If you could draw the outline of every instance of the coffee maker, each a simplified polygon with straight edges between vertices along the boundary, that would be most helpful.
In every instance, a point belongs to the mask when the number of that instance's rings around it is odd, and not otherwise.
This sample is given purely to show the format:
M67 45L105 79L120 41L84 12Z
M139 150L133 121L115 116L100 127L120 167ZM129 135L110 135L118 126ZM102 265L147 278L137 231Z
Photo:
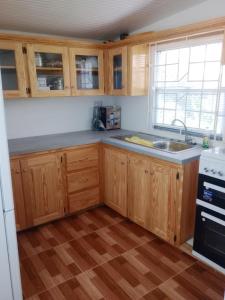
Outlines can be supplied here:
M93 112L93 117L92 126L94 130L107 130L120 129L121 127L121 108L118 106L95 106Z

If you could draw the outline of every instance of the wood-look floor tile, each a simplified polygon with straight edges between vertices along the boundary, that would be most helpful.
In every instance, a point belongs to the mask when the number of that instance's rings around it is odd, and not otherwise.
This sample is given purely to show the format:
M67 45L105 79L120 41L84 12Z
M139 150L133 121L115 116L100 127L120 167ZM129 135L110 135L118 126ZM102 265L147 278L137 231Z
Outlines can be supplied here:
M57 285L80 273L81 272L78 266L74 262L60 254L60 249L56 253L55 249L51 249L25 259L20 261L21 265L21 273L23 292L25 298L26 298L41 292L51 287L52 286Z
M174 277L163 283L155 290L149 293L142 298L148 300L170 299L171 300L175 299L180 300L197 300L195 299L204 300L223 300L225 291L225 276L221 274L215 272L206 267L200 263L196 263L184 271Z
M135 265L139 265L139 267L144 273L148 270L155 275L161 280L164 281L177 274L191 265L195 262L195 259L182 252L178 248L173 247L159 239L155 239L139 247L125 253L123 255L131 264Z
M95 231L106 226L113 225L125 219L115 212L106 207L100 207L88 212L87 212L77 216L73 216L63 219L41 226L22 232L18 234L18 240L20 257L23 258L36 254L71 240L79 238Z

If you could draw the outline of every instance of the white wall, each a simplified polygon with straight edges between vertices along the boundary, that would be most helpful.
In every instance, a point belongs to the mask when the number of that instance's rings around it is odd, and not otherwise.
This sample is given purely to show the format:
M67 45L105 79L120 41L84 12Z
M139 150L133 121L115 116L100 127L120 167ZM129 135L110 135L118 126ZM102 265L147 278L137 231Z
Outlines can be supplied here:
M157 31L166 29L173 28L185 25L192 24L202 21L225 16L225 0L207 0L203 2L185 10L171 16L163 19L157 22L144 27L132 33L136 33L152 31Z
M90 129L91 125L93 106L100 101L104 105L109 105L114 104L114 97L97 96L99 97L68 97L50 98L42 99L44 98L29 99L5 100L6 121L8 138L10 139L15 138L50 134L84 130Z

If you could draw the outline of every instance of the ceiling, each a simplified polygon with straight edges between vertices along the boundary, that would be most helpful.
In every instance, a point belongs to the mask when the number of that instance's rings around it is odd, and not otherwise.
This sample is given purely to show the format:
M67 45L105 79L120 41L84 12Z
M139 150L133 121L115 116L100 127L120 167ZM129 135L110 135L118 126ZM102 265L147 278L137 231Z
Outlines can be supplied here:
M172 15L190 7L205 1L206 0L0 0L0 30L12 30L36 33L52 34L73 37L104 40L105 39L111 39L116 37L123 32L131 32L153 23L161 19Z

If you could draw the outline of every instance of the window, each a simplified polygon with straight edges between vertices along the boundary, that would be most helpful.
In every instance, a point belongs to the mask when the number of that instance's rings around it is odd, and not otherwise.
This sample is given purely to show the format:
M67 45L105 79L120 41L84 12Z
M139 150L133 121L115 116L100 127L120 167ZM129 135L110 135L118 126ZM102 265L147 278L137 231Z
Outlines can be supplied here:
M212 36L207 38L197 38L184 41L156 45L151 47L152 68L151 85L152 88L150 94L153 106L152 125L155 128L169 130L176 128L170 125L175 118L182 120L193 134L216 134L221 137L225 130L225 72L221 63L221 58L223 43L223 36ZM181 126L178 122L176 125Z

